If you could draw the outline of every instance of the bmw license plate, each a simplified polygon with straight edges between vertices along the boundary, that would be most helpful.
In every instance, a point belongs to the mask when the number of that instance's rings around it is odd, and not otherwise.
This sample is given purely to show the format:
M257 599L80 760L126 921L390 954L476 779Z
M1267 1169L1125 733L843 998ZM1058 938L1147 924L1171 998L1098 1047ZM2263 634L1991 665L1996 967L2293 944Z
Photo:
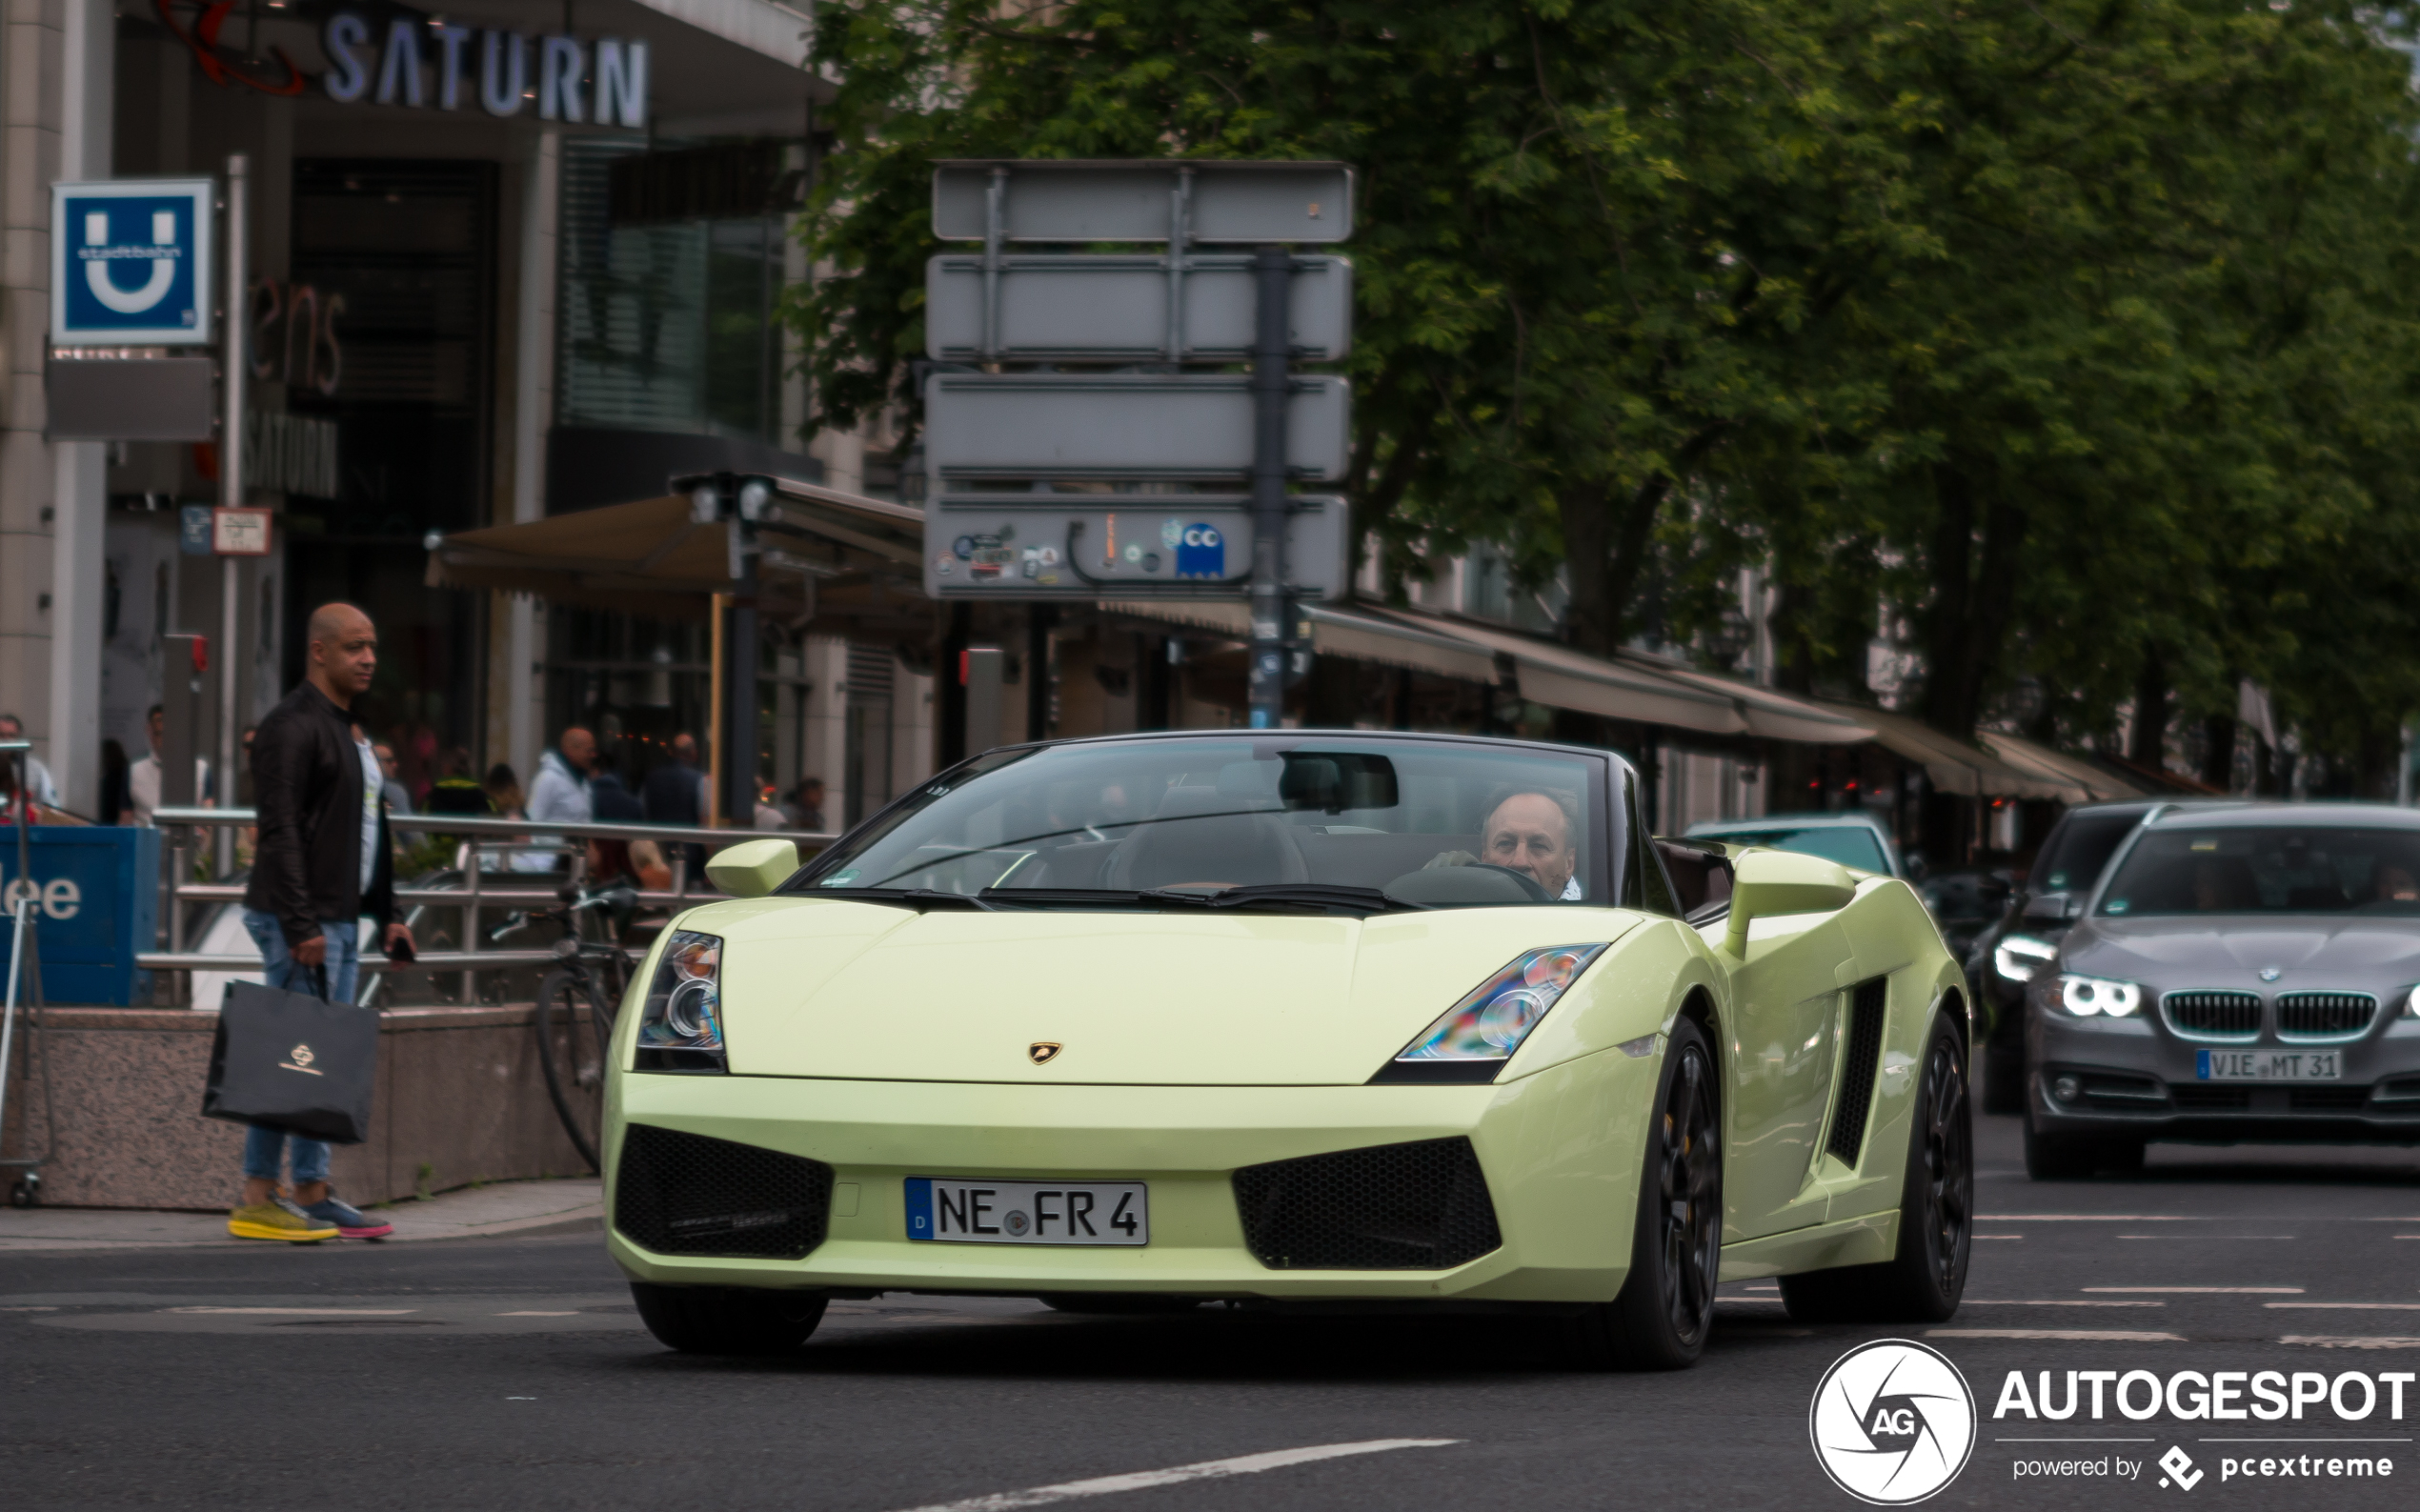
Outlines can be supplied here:
M2341 1051L2224 1051L2203 1050L2197 1052L2197 1076L2202 1081L2331 1081L2341 1079Z
M1147 1186L1143 1183L1045 1183L912 1178L905 1180L907 1238L917 1240L1015 1244L1140 1246L1148 1243Z

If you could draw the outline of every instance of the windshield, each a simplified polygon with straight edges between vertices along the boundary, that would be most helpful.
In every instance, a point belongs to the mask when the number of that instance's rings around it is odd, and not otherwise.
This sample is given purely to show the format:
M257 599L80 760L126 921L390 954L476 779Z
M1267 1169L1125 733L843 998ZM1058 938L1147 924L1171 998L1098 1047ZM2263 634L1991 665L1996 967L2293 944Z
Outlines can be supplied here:
M2098 911L2103 916L2208 914L2371 914L2420 915L2420 831L2354 828L2210 827L2145 832L2109 882Z
M2089 890L2117 848L2141 819L2140 810L2107 814L2070 814L2061 831L2056 844L2037 861L2034 891Z
M1875 833L1859 825L1796 828L1778 827L1765 830L1722 830L1719 837L1742 845L1760 846L1815 856L1853 868L1888 875L1890 867Z
M1402 906L1477 906L1554 901L1611 903L1607 850L1627 842L1602 789L1608 762L1477 743L1265 733L1071 744L998 753L929 783L895 811L821 857L795 890L919 890L1041 903L1039 894L1188 892L1207 896L1240 888L1349 888L1381 891Z

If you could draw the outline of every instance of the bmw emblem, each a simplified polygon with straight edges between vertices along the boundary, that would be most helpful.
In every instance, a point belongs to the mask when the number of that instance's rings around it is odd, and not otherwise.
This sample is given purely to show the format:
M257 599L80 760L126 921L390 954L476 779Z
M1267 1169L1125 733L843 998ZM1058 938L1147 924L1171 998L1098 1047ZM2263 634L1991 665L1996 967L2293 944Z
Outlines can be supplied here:
M2280 968L2273 966L2261 968L2258 974L2259 979L2265 982L2274 982L2281 977L2282 973Z

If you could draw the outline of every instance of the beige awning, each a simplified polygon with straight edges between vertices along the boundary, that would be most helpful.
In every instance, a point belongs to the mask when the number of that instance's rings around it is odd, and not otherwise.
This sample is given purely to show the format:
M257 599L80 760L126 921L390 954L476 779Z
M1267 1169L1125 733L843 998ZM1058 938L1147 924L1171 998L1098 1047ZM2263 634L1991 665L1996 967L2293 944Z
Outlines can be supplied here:
M1961 796L2054 799L2078 802L2080 790L2070 782L2009 764L1984 749L1930 728L1915 718L1880 710L1825 702L1824 706L1872 725L1877 743L1906 759L1922 764L1934 791Z
M1755 683L1634 652L1620 653L1621 663L1651 670L1661 675L1734 700L1751 736L1805 743L1850 743L1872 739L1876 731L1862 721L1811 701Z
M1498 680L1494 655L1448 636L1348 610L1311 604L1304 609L1312 628L1314 653L1488 684ZM1242 641L1251 638L1247 605L1234 599L1173 598L1157 600L1102 600L1096 606L1104 612L1203 630L1228 639Z
M425 581L432 587L495 590L529 595L554 603L677 619L703 618L715 595L736 591L729 523L696 520L689 497L674 494L450 534L431 552ZM775 614L868 615L916 620L920 609L921 510L814 485L777 479L777 493L759 523L758 595L761 606Z
M2148 796L2148 792L2083 760L2015 736L1985 731L1978 736L1978 743L2013 767L2038 773L2047 779L2067 783L2076 795L2063 799L2071 803Z
M1402 610L1371 608L1368 614L1472 646L1512 662L1522 697L1541 704L1625 720L1725 735L1746 735L1748 723L1733 699L1652 672L1605 661L1574 649L1490 627Z

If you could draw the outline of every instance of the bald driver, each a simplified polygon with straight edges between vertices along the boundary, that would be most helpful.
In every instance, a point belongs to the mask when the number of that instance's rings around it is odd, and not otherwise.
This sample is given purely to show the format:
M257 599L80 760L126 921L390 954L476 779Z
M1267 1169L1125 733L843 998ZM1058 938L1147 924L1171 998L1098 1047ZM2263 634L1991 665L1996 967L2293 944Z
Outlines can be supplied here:
M1573 813L1564 802L1544 792L1529 790L1511 794L1501 800L1491 812L1482 831L1482 853L1475 857L1462 850L1442 854L1427 864L1429 868L1479 864L1496 865L1526 875L1556 900L1581 901L1585 894L1576 875L1578 855Z

